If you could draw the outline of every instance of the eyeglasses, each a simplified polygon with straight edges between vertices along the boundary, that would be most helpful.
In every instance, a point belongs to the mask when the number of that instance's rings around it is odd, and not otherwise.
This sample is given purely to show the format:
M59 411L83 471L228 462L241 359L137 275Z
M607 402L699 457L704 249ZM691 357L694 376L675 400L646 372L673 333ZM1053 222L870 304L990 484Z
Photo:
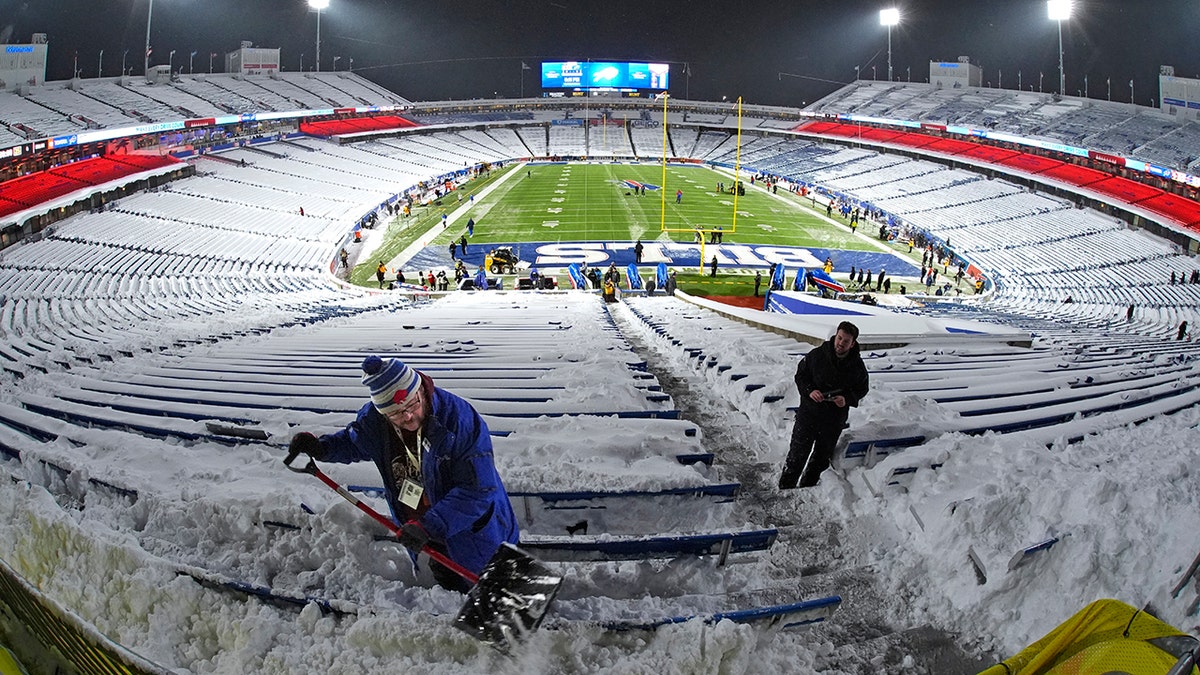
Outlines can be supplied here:
M404 405L388 413L385 417L392 418L403 418L415 416L421 410L422 404L422 399L419 386L410 397L406 399Z

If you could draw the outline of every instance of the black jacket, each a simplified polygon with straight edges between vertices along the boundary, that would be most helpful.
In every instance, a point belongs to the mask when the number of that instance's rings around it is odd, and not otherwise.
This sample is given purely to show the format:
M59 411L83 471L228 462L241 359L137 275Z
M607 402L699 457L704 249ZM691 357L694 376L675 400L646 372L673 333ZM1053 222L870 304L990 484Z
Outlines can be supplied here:
M811 417L820 416L832 422L844 423L850 407L856 407L869 390L869 376L856 344L844 358L837 358L832 338L812 350L799 362L795 378L800 395L800 414ZM829 399L834 395L843 395L847 404L845 408L837 408L832 402L816 403L809 398L809 394L816 389L822 390Z

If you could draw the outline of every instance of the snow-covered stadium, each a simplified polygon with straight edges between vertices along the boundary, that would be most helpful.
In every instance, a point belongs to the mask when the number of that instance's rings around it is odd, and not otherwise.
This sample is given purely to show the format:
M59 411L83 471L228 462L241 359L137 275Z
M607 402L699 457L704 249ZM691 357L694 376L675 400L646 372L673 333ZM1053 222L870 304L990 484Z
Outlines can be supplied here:
M671 100L666 132L677 159L782 178L829 198L871 205L884 220L952 248L978 272L985 292L952 297L918 293L911 305L863 314L863 351L873 391L851 415L835 467L814 489L781 493L775 486L799 396L791 376L798 358L830 335L837 320L731 308L696 297L628 294L614 305L587 291L383 292L348 284L333 272L362 225L419 183L451 180L467 166L572 157L591 162L657 162L663 130L626 126L620 144L553 121L601 115L640 120L662 109L657 100L519 99L416 103L350 72L71 79L0 93L0 143L7 167L0 188L0 452L4 461L0 638L33 672L682 672L975 672L1016 653L1095 598L1116 598L1195 634L1200 489L1190 475L1200 461L1200 354L1187 328L1200 320L1196 252L1200 236L1200 126L1143 106L999 89L859 80L802 109ZM357 366L366 353L397 354L473 404L490 426L498 466L521 519L523 545L566 577L547 621L513 656L501 655L451 627L463 596L434 586L380 529L313 478L288 472L281 461L293 432L341 428L366 399ZM368 488L379 479L372 465L331 468L340 483ZM651 554L648 540L676 548Z

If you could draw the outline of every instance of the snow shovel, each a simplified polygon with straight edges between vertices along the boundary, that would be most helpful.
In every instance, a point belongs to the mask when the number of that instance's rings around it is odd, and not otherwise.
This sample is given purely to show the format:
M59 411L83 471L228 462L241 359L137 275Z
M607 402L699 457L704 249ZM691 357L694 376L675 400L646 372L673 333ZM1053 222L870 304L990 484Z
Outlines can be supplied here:
M510 544L503 544L480 574L476 575L438 551L425 546L420 551L474 585L454 621L455 627L508 655L514 645L521 642L539 627L563 580L540 561ZM365 504L317 468L311 456L304 466L292 466L300 452L289 452L284 462L291 471L312 475L399 537L403 531L393 521Z

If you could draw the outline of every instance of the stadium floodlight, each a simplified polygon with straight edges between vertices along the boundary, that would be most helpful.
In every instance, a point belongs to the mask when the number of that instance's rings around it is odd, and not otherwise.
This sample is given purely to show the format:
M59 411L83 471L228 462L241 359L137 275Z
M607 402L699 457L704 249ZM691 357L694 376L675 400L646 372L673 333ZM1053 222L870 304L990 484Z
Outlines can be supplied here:
M880 10L880 23L887 28L888 44L888 78L889 82L893 81L893 77L891 35L892 27L899 24L900 20L900 12L898 8L891 8Z
M320 72L320 21L322 11L329 6L331 0L308 0L309 7L315 10L317 15L316 30L315 71Z
M1066 95L1063 51L1062 28L1062 22L1070 18L1073 4L1072 0L1048 0L1047 3L1049 19L1057 22L1058 30L1060 83L1059 91L1060 95Z
M1047 0L1048 12L1050 20L1060 21L1069 19L1072 12L1072 0Z

